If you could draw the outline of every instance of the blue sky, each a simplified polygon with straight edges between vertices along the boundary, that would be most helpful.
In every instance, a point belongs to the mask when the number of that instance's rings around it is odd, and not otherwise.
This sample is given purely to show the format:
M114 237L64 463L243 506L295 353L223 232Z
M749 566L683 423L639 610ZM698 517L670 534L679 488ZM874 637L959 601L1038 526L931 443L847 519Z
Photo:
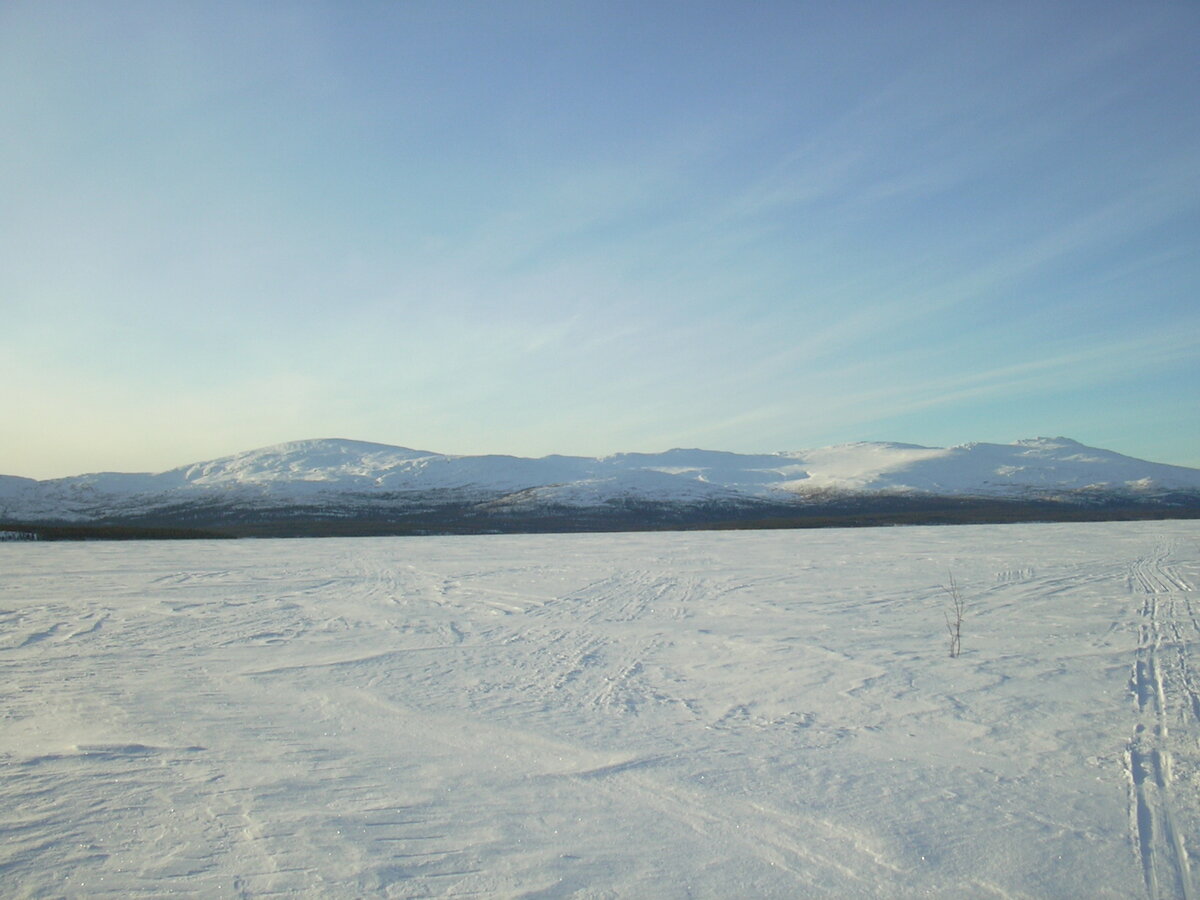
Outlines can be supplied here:
M745 451L796 449L864 439L943 445L1059 434L1153 460L1200 466L1200 9L1195 3L759 3L727 2L17 3L0 5L0 134L0 473L44 477L100 470L154 470L292 439L342 436L452 453L587 454L693 446Z

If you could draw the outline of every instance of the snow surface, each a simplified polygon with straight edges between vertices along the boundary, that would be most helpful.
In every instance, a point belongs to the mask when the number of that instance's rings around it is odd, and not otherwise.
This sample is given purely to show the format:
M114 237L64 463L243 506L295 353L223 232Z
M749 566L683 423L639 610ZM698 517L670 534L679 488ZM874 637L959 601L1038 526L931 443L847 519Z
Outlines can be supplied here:
M1200 522L1164 522L799 531L198 542L0 544L0 660L5 688L0 748L0 884L6 897L296 896L301 897L1196 897L1191 861L1200 853L1200 625ZM966 602L962 657L948 658L944 618L952 576Z
M693 503L716 499L795 501L815 493L852 492L1008 497L1051 496L1087 489L1121 493L1146 493L1176 489L1200 491L1200 470L1139 460L1063 438L1037 438L1006 445L973 443L947 449L893 443L861 443L764 455L677 449L655 454L629 453L600 458L555 456L533 459L497 455L456 456L357 441L326 439L281 444L154 474L99 473L45 481L0 477L0 516L12 519L83 519L145 513L190 502L336 504L352 496L358 501L458 491L455 497L491 501L510 495L507 504L557 503L585 506L625 499Z

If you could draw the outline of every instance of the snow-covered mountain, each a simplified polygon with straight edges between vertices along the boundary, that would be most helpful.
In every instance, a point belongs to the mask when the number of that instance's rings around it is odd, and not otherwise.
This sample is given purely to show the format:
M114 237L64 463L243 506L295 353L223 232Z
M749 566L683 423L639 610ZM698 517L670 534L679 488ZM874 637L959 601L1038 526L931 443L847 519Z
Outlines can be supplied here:
M859 443L802 451L755 455L679 448L660 453L625 453L599 458L552 456L534 459L498 455L456 456L381 444L337 439L308 440L272 446L152 474L99 473L42 481L0 475L0 521L114 521L152 516L189 520L268 511L278 515L381 515L445 506L476 507L491 514L535 512L540 509L591 509L633 504L799 506L838 496L931 497L1058 500L1106 497L1148 498L1168 492L1200 493L1200 470L1143 461L1060 437L1023 440L1008 445L971 443L944 449L893 443Z

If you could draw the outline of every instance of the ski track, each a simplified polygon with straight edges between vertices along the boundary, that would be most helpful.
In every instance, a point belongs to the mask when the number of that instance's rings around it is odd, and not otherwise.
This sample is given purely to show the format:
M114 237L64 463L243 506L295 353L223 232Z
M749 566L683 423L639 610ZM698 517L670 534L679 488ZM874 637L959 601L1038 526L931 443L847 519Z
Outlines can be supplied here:
M897 529L813 533L585 536L0 547L0 675L5 685L0 734L0 885L5 896L155 897L171 892L218 897L621 896L1012 897L1069 896L1197 898L1193 869L1200 829L1200 679L1191 657L1200 636L1200 546L1193 522L1132 525ZM950 575L968 602L961 659L947 658L941 620Z
M1129 785L1131 839L1143 873L1147 896L1191 899L1196 896L1187 837L1195 841L1196 832L1187 830L1176 811L1179 806L1194 812L1195 773L1200 762L1195 740L1200 728L1200 695L1191 662L1191 648L1200 629L1187 594L1193 587L1169 563L1173 546L1163 541L1149 555L1137 557L1130 565L1126 581L1130 591L1144 597L1139 613L1138 644L1130 682L1139 718L1125 754ZM1182 781L1182 795L1176 767L1185 768L1193 777ZM1172 734L1172 730L1185 736L1182 741Z

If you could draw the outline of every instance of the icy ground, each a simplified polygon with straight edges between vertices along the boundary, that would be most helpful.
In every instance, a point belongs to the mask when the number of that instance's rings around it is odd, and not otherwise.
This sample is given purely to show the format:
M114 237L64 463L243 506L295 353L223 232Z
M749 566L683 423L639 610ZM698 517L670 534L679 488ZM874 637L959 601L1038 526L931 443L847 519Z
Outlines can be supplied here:
M1200 850L1200 521L768 532L0 545L0 894L6 897L302 896L673 897L1196 897ZM949 658L943 618L951 573L966 601L962 657Z

